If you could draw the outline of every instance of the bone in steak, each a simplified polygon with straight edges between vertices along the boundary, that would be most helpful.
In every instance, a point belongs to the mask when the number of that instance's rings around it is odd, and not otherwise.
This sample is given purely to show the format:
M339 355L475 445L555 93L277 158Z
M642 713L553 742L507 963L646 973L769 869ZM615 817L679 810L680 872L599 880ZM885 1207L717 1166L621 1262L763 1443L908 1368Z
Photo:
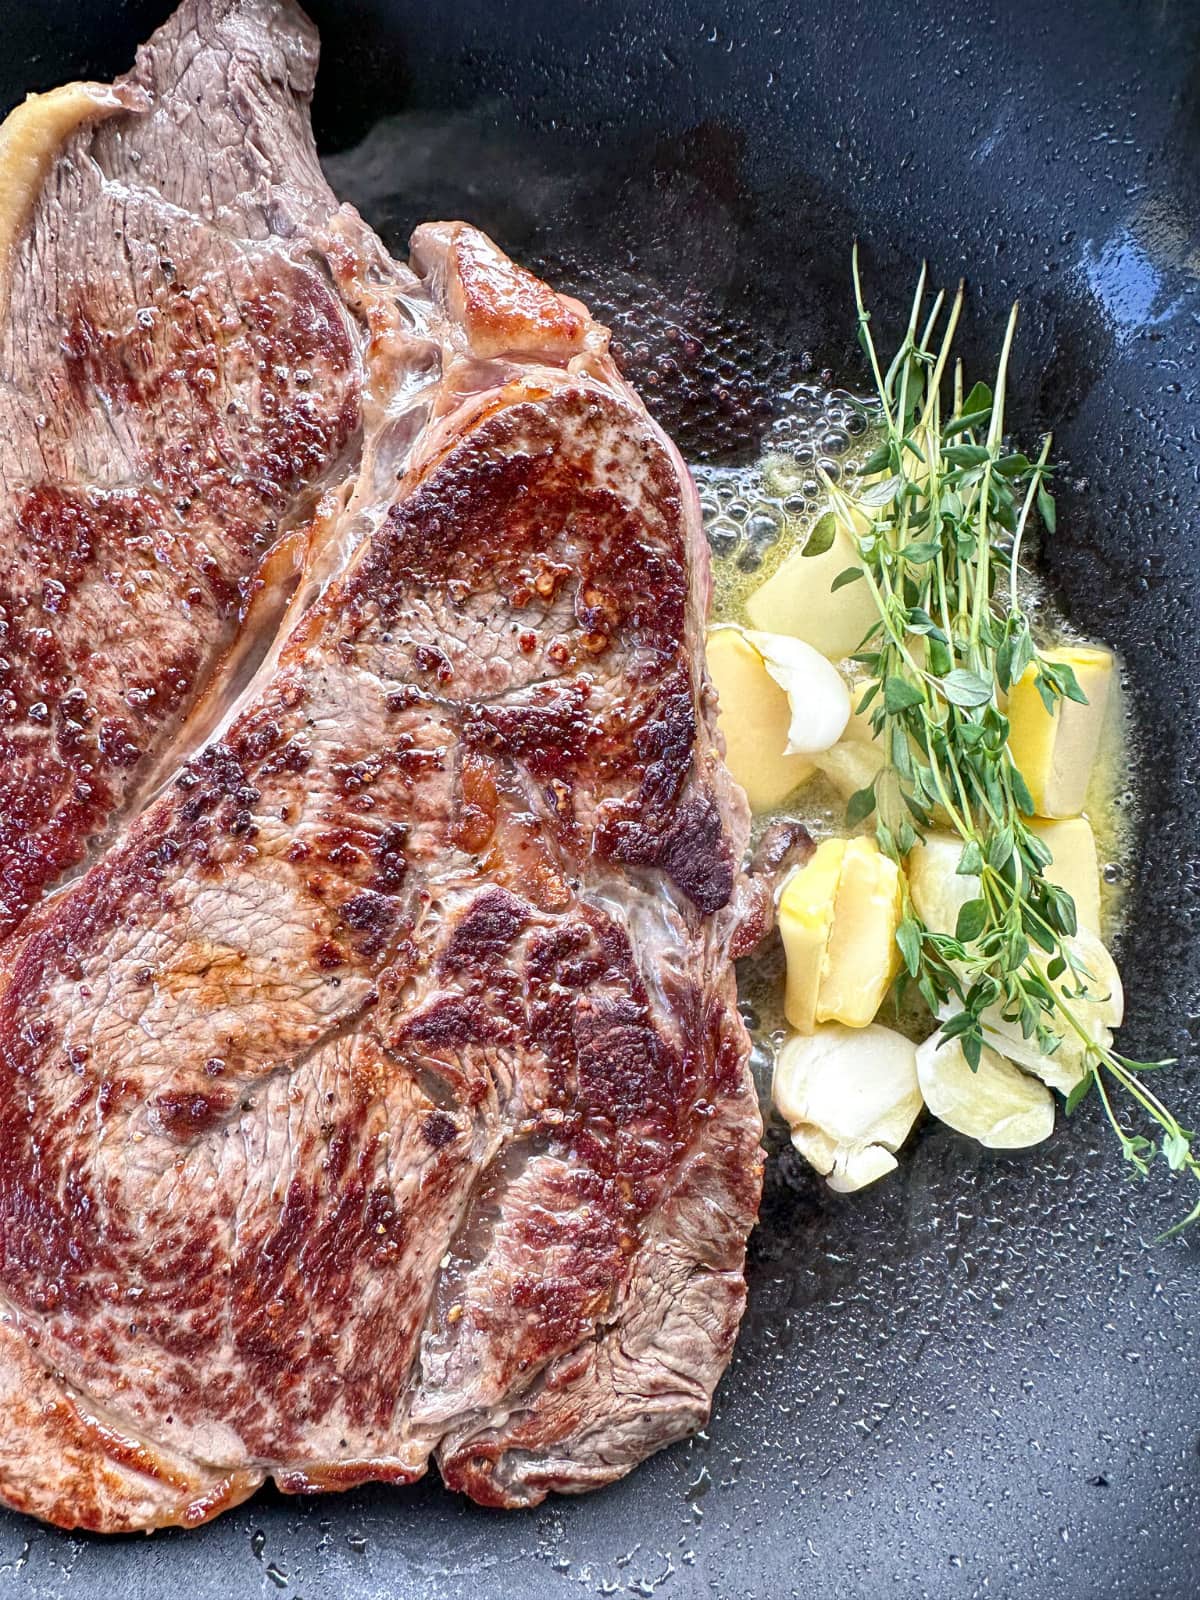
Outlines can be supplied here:
M410 272L386 264L360 223L316 206L327 275L319 344L343 352L326 378L353 414L359 362L363 415L335 436L350 462L314 536L313 579L229 720L82 876L32 914L0 953L0 1495L60 1524L116 1531L206 1520L271 1478L294 1493L418 1477L434 1457L447 1483L490 1505L513 1506L607 1482L704 1421L744 1308L744 1245L759 1203L760 1123L728 953L742 913L746 806L722 766L702 656L707 567L695 495L682 462L611 365L604 330L461 223L418 229ZM249 0L195 0L151 44L157 118L212 123L252 104L256 144L308 172L309 136L283 83L312 49L297 15ZM197 403L190 438L218 481L238 478L214 412ZM316 273L287 268L273 338L310 317ZM193 190L220 192L225 142L180 146ZM246 511L248 544L284 519L269 499ZM242 330L237 287L211 314ZM130 200L131 251L155 229ZM296 258L314 250L309 225L297 226ZM139 494L168 476L156 459Z

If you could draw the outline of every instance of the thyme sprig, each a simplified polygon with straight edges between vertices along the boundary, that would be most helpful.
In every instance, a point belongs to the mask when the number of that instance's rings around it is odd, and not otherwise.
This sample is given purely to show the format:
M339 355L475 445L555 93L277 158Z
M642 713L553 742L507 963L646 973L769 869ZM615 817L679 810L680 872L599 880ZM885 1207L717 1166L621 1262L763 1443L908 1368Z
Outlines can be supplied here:
M1040 1054L1078 1057L1080 1076L1066 1103L1070 1114L1094 1087L1131 1170L1145 1176L1156 1157L1200 1182L1200 1161L1189 1132L1142 1078L1167 1062L1138 1062L1116 1051L1088 1011L1106 998L1081 953L1073 898L1044 875L1051 853L1030 824L1034 802L1009 753L1004 697L1030 666L1048 711L1064 698L1086 702L1073 671L1040 652L1021 600L1021 547L1035 510L1048 534L1055 531L1048 435L1034 459L1010 447L1005 438L1005 392L1018 308L1009 316L994 383L964 388L961 364L950 361L964 296L929 295L922 270L901 345L885 370L872 337L855 250L853 268L859 339L873 375L879 441L854 492L829 482L832 510L815 526L807 550L829 549L839 523L853 538L860 563L840 574L835 585L866 582L879 616L855 658L869 683L857 709L867 712L887 758L876 781L850 798L847 821L853 826L873 817L879 847L900 863L933 826L949 827L963 843L957 872L978 880L978 893L961 907L953 936L926 927L907 895L897 937L905 972L976 1071L989 1023L1013 1024ZM1117 1107L1115 1091L1139 1110L1143 1133ZM1199 1201L1172 1233L1200 1218Z

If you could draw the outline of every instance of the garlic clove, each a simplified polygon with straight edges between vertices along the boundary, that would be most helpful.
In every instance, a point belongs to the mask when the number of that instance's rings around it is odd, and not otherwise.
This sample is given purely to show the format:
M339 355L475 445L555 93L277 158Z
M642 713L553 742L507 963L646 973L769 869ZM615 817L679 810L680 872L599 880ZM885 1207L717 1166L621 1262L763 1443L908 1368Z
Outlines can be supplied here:
M941 1122L991 1148L1006 1149L1024 1148L1044 1141L1052 1133L1055 1119L1053 1098L1045 1084L1026 1074L992 1049L984 1047L977 1070L972 1071L958 1039L945 1040L939 1031L916 1049L918 1081L927 1107Z
M810 756L827 750L841 738L851 714L850 691L835 665L803 639L768 632L748 631L746 637L759 652L769 675L787 695L792 710L786 750L788 754Z
M790 1126L795 1148L842 1193L858 1188L895 1168L894 1154L908 1136L922 1105L916 1070L916 1050L910 1039L875 1023L862 1029L824 1023L811 1034L791 1036L777 1058L773 1088L774 1105Z

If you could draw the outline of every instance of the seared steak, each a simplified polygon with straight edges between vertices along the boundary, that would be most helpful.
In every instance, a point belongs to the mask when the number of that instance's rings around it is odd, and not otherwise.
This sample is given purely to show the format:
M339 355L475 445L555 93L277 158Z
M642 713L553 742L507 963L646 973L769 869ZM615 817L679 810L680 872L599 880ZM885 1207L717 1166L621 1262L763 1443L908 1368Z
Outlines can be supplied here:
M80 85L26 105L6 130L0 212L0 641L0 935L12 929L45 888L69 871L156 780L191 715L207 713L214 672L231 670L270 626L306 549L319 497L356 459L362 419L362 313L349 311L331 281L329 228L354 231L320 176L306 113L317 60L312 26L268 0L194 0L157 34L116 89ZM13 150L51 138L39 161L17 162Z
M606 1482L703 1421L744 1307L743 1259L760 1189L759 1119L728 954L741 917L746 808L722 766L702 657L707 571L697 503L686 469L612 366L604 330L461 223L418 229L410 274L386 266L353 217L325 227L327 266L368 405L341 447L353 456L342 491L323 508L316 575L230 718L84 874L32 915L0 954L0 1491L9 1503L66 1525L115 1530L204 1521L271 1478L294 1493L418 1477L433 1454L447 1483L490 1505L521 1505ZM194 89L221 102L232 82L263 107L273 69L255 86L242 30L265 15L256 0L201 8L206 49L231 61ZM290 102L260 137L282 151L295 123ZM308 37L281 17L273 51Z

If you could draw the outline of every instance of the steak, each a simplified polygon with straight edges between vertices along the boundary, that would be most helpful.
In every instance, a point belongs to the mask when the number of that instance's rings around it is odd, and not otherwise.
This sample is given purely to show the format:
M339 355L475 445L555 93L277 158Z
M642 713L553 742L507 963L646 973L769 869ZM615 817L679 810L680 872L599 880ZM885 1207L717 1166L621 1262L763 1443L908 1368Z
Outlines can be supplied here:
M605 330L461 222L418 228L408 269L393 265L354 215L334 212L316 174L295 88L311 78L312 34L295 13L252 0L194 0L152 42L137 71L159 73L151 116L209 127L254 106L254 148L312 178L287 221L259 212L283 339L320 289L320 349L340 352L315 390L343 416L322 455L246 513L246 545L259 553L304 523L303 576L284 616L212 607L224 640L251 630L260 664L246 686L209 653L210 738L197 710L149 720L146 763L188 753L159 795L118 826L88 869L33 911L0 950L0 1493L11 1505L65 1525L113 1531L206 1521L271 1478L288 1493L416 1479L434 1458L446 1483L491 1506L519 1506L605 1483L704 1422L745 1304L744 1255L761 1188L760 1122L729 954L763 907L741 872L748 811L724 769L702 657L708 571L697 500L683 462L612 365ZM209 503L244 474L212 439L224 423L198 407L193 446L213 460ZM190 189L220 197L228 139L186 147ZM106 815L136 804L134 764ZM136 492L156 495L168 470L155 460ZM234 316L243 299L232 279L214 317ZM54 641L84 626L70 614L47 625ZM188 618L178 634L196 652L205 631Z
M135 70L113 88L79 84L27 103L6 126L0 154L0 638L0 935L11 930L46 888L79 866L168 769L180 742L194 742L222 700L220 690L269 634L313 540L320 497L343 478L360 455L365 317L336 290L330 256L351 247L357 218L339 212L317 164L307 113L317 57L312 26L266 0L202 0L185 6L141 53ZM376 246L378 276L396 274Z

